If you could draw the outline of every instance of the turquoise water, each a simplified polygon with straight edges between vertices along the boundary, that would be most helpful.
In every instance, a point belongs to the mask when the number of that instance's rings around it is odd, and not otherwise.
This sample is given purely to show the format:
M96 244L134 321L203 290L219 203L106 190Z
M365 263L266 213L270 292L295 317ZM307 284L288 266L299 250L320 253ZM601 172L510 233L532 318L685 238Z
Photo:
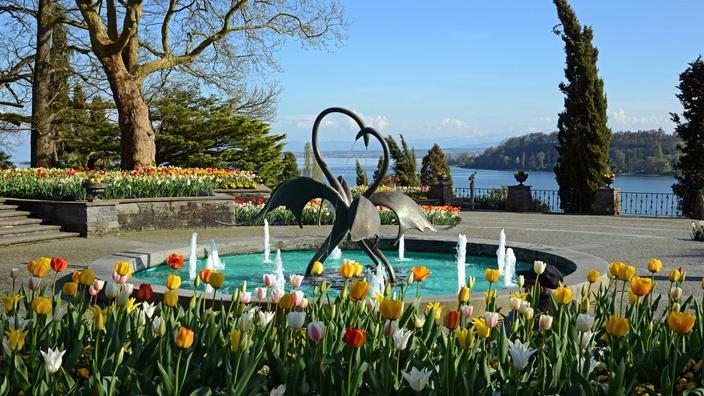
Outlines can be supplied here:
M406 279L414 266L427 266L432 273L430 277L420 284L422 295L441 295L454 294L457 289L457 267L454 253L406 252L404 262L395 258L399 255L396 251L384 251L400 279ZM274 272L274 254L271 255L272 263L264 263L263 253L220 256L225 265L225 285L221 291L229 295L246 280L248 285L248 291L254 292L254 288L263 286L261 275ZM485 268L496 268L496 258L467 256L466 276L476 276L474 291L483 291L489 287L484 277ZM289 274L303 274L310 259L314 255L315 251L289 251L281 253L286 280ZM366 266L372 262L364 252L356 250L346 250L340 259L329 258L325 263L325 272L336 274L343 259L355 260ZM171 270L167 265L157 267L135 273L134 277L140 281L163 285L167 276ZM191 287L188 281L188 262L186 261L178 273L184 281L182 288L186 289ZM304 284L302 288L308 297L312 294L312 286ZM517 262L516 269L531 268L529 263ZM333 285L333 289L339 288L339 277L334 277L330 281ZM199 260L197 270L204 268L205 260ZM367 278L371 279L370 269L366 268ZM290 289L287 282L286 290Z

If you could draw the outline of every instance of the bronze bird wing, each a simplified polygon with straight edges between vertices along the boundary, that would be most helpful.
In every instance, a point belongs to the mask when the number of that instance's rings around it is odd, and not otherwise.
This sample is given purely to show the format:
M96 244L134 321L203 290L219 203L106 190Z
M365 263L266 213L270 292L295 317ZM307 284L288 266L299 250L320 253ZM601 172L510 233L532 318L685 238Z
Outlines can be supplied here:
M379 214L375 205L368 199L363 196L353 200L348 212L348 222L350 225L350 239L355 242L367 239L375 238L379 236L381 223Z
M422 232L428 229L435 232L436 231L426 217L424 213L418 205L409 197L397 191L383 191L372 194L370 198L371 203L377 206L383 206L393 211L397 218L399 225L399 231L396 239L396 243L408 230L416 229Z

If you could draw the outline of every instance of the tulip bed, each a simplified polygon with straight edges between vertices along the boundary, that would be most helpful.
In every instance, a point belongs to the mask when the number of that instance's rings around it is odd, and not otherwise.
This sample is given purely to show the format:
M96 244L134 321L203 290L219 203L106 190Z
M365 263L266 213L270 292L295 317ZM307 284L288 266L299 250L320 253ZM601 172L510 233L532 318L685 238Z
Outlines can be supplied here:
M303 225L332 224L334 221L335 215L328 205L321 205L321 200L315 198L305 206L303 211L301 220ZM430 222L435 225L453 225L458 224L461 220L459 213L460 207L446 206L420 205L421 208ZM256 216L264 207L264 201L261 199L249 201L237 200L233 200L236 218L239 223L249 224L253 223ZM265 216L269 223L273 225L289 225L298 224L292 212L284 207L278 207ZM378 207L382 225L394 224L398 224L395 214L390 210L384 207Z
M43 258L27 264L31 277L27 285L13 285L13 293L3 297L3 351L0 366L0 394L135 394L182 395L413 394L558 394L563 395L686 394L703 385L704 332L702 304L697 296L682 296L683 270L672 269L668 280L654 282L654 274L664 270L661 261L648 262L649 275L636 276L636 268L616 261L609 267L610 286L601 286L597 271L590 271L582 298L575 298L571 289L562 286L549 295L550 312L536 312L540 289L510 295L507 315L500 313L494 288L486 292L487 311L481 315L474 312L471 290L473 278L457 294L458 309L451 309L438 303L420 304L422 282L432 282L433 276L425 267L415 267L407 283L372 290L362 275L361 264L344 261L340 268L328 269L318 262L313 272L338 271L346 280L342 295L331 299L324 281L316 284L313 294L306 296L297 289L303 277L290 274L288 292L277 286L276 274L263 274L265 287L254 290L255 299L244 283L232 296L232 301L213 305L224 280L221 272L202 270L194 283L185 286L174 272L164 281L169 289L161 302L155 302L151 285L142 284L136 291L130 283L131 264L118 261L110 280L97 280L92 270L77 271L56 296L49 295L55 280L66 267L66 260ZM182 286L193 289L194 295L181 306L176 291ZM185 257L173 253L166 262L173 270L182 267ZM490 283L499 280L498 270L487 269L485 276ZM545 263L535 262L534 271L540 275L545 269ZM654 295L657 288L665 289L664 297ZM13 282L18 276L18 269L11 272Z
M694 240L700 241L704 241L704 221L700 221L692 223L691 238Z
M212 195L213 190L222 189L255 188L258 180L256 175L250 172L231 169L159 167L157 168L140 168L130 171L113 171L64 168L17 168L0 170L0 196L11 198L60 200L86 200L85 183L102 183L106 184L105 199L145 198Z

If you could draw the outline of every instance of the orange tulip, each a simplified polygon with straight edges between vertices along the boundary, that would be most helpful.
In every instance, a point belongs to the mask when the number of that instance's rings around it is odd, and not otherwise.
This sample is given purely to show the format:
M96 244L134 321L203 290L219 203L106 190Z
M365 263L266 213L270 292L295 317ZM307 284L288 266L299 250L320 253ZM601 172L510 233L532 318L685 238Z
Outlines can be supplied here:
M628 319L614 315L611 315L606 322L606 327L607 333L613 336L619 337L623 336L628 333L629 329L629 324Z
M200 280L206 283L209 283L209 280L212 273L212 270L210 269L204 269L200 271L199 276Z
M352 284L350 288L350 299L356 301L362 300L366 297L370 287L369 286L365 278L361 281L353 280Z
M445 327L451 330L453 330L457 328L459 324L459 321L461 316L461 312L460 311L456 311L452 310L454 311L447 311L445 315L444 322Z
M694 315L688 312L682 312L672 311L668 316L667 322L670 329L675 332L681 334L685 334L689 333L692 329L694 325L696 319Z
M68 264L68 262L64 259L56 257L55 257L51 259L50 265L53 270L57 272L62 272L67 268Z
M358 348L365 344L366 336L365 330L361 329L347 327L343 339L346 344L353 348Z
M191 347L193 343L194 339L194 332L191 330L181 325L176 335L175 341L177 346L182 349L186 349Z
M485 270L485 277L487 281L491 283L495 283L498 279L500 274L498 270L489 268Z
M222 287L224 283L224 274L220 272L212 271L209 279L209 283L214 289L218 289Z
M428 269L427 267L421 266L419 267L414 267L411 269L413 276L414 281L418 282L422 282L423 281L431 275L431 273Z
M168 256L167 261L167 265L173 269L176 270L180 269L184 262L184 257L183 255L179 255L175 253L173 253Z
M401 312L403 308L403 301L399 300L393 300L384 298L380 303L379 309L381 314L384 319L391 320L397 320L400 316Z
M637 296L642 297L648 295L652 289L653 286L651 278L643 278L638 276L634 276L631 280L630 287L631 291Z

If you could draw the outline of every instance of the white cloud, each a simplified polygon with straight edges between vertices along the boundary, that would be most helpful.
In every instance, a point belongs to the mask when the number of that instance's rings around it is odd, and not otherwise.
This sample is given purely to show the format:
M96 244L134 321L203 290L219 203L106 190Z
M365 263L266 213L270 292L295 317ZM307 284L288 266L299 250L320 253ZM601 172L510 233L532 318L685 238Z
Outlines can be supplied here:
M439 124L443 127L449 127L457 129L464 129L468 126L466 121L465 123L465 121L453 118L443 118Z
M381 134L383 130L387 129L390 124L388 118L384 115L379 115L369 116L364 114L358 111L357 114L367 126L377 129ZM348 121L351 128L356 129L358 128L356 123L350 118Z
M653 115L649 116L632 116L626 113L623 108L619 108L618 110L610 112L610 117L609 121L612 126L623 127L652 128L657 128L669 125L670 119L665 116L657 116Z

